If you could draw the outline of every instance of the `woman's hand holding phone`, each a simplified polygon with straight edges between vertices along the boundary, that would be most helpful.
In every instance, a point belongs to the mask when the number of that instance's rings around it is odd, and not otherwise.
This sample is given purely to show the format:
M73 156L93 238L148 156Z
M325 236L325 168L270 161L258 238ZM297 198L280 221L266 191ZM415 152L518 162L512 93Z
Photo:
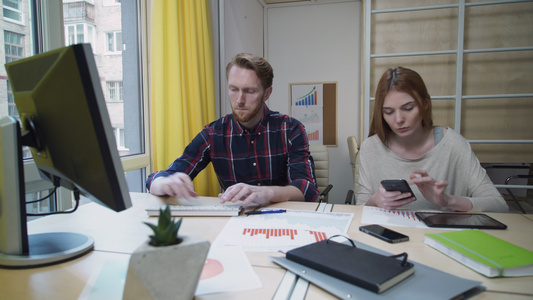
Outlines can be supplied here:
M395 179L393 180L385 180L381 181L381 185L379 191L373 196L373 201L376 206L381 207L387 209L396 209L407 204L417 200L413 193L407 182L408 181Z
M398 191L404 194L408 193L408 195L403 195L401 196L406 196L397 200L401 200L406 199L410 197L414 197L414 194L406 180L400 179L390 179L388 180L383 180L382 179L381 184L388 192Z

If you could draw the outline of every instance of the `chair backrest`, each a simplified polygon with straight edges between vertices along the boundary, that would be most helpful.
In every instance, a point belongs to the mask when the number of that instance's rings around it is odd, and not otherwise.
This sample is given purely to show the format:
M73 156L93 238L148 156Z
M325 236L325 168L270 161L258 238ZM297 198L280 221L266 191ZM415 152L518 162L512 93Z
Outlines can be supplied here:
M356 137L354 136L349 136L347 139L348 148L349 152L350 163L352 167L352 171L354 183L354 187L353 190L355 195L357 194L358 182L359 174L358 170L359 164L358 151L359 153L359 145Z
M315 175L319 191L322 192L325 190L329 183L329 154L327 146L323 145L319 145L313 144L314 145L309 145L309 149L314 161L315 169ZM323 202L327 202L327 195L326 197Z

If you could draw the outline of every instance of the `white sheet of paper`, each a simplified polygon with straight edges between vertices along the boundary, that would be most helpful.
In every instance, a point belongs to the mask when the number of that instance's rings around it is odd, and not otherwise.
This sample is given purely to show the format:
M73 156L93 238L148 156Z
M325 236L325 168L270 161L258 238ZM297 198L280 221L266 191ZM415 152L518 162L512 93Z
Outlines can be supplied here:
M244 252L241 247L235 246L230 247L211 247L195 294L196 296L215 293L257 289L262 287L259 277L255 273Z
M212 246L241 246L245 251L268 252L275 252L280 251L285 252L291 249L326 239L336 234L346 235L354 214L348 213L340 213L307 211L287 210L286 213L264 214L236 217L232 217L225 226L214 242Z
M390 210L377 207L368 206L364 206L361 220L361 224L374 224L407 227L427 228L429 227L416 217L415 211L405 210Z

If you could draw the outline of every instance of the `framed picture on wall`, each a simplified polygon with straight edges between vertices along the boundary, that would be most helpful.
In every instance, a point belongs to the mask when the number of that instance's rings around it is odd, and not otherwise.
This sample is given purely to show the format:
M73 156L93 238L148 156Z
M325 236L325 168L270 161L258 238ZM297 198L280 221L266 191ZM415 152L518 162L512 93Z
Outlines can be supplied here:
M291 116L304 124L310 144L321 144L329 146L337 146L337 134L336 105L337 83L319 82L312 82L310 83L294 83L290 84Z

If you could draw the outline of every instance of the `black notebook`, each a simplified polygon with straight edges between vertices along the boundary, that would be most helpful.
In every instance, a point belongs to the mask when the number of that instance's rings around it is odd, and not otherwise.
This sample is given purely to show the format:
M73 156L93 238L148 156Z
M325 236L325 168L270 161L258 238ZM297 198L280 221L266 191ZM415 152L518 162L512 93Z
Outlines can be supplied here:
M390 256L386 256L362 249L356 247L350 239L351 245L343 244L329 240L325 240L320 242L314 243L291 250L286 253L286 258L293 261L321 272L374 292L379 294L392 287L409 276L414 273L413 264L407 261L407 254L403 253L399 255ZM398 259L398 257L403 257L403 259Z

